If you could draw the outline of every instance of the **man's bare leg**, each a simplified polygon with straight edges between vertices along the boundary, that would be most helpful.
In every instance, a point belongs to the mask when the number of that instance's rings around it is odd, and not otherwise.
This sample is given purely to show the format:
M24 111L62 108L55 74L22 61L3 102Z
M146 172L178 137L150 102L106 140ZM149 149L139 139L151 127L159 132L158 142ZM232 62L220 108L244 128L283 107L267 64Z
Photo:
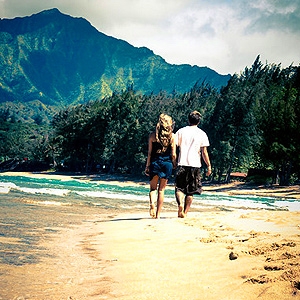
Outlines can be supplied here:
M183 218L185 217L183 203L185 195L184 193L177 189L175 189L175 193L176 201L178 205L178 216L179 218Z
M193 195L187 195L185 198L184 210L184 214L187 215L188 212L192 203L193 199Z

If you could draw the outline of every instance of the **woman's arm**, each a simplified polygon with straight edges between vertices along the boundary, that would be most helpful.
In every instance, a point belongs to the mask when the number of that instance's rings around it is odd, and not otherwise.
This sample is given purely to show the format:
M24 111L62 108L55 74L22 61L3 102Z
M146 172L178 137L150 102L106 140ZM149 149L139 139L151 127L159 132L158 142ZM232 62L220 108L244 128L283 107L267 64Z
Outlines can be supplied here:
M149 169L151 157L152 150L152 146L153 138L155 138L155 136L153 132L149 135L148 142L148 153L146 163L145 169L145 173L148 177L149 173Z

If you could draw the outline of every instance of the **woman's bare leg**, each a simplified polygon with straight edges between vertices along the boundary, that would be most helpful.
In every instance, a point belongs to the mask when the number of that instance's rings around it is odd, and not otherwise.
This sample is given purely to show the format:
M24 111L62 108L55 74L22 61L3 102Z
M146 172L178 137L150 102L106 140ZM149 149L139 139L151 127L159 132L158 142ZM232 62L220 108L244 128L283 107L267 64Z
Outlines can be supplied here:
M163 204L164 200L164 194L165 190L168 180L163 178L161 178L159 184L158 190L157 205L156 218L159 219Z
M150 182L150 190L149 194L150 202L150 215L153 219L154 218L156 217L155 210L155 202L157 197L156 192L157 192L158 176L154 176Z

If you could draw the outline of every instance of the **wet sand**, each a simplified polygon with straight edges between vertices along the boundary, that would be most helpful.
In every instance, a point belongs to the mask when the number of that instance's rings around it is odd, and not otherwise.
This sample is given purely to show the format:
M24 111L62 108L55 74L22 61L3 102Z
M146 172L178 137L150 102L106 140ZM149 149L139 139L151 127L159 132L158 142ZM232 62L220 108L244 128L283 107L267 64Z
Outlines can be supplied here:
M37 246L41 254L38 261L20 265L0 264L0 299L54 299L174 299L273 299L300 299L300 211L236 210L221 211L217 209L195 212L191 211L185 219L178 219L176 212L163 212L160 220L151 219L148 215L148 211L133 211L129 214L116 214L114 211L84 208L81 212L72 215L72 221L67 224L62 221L55 223L55 227L49 229ZM8 240L0 236L1 248L7 250L8 245L21 243L18 239ZM226 192L219 187L210 187L211 192ZM228 192L239 192L231 187Z
M300 299L300 213L283 211L236 211L191 212L186 219L179 219L171 213L166 214L161 220L150 219L144 212L136 212L126 215L94 215L77 225L72 225L44 238L38 246L47 250L47 255L43 255L38 263L26 264L19 266L1 265L0 299L150 299ZM17 242L3 240L0 242Z

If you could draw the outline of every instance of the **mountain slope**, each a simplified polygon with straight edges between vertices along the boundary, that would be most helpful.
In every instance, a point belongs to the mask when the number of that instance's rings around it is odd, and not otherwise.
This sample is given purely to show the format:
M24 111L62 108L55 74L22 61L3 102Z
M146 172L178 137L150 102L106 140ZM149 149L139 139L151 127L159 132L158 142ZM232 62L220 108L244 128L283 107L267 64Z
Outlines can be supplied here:
M47 105L63 106L98 99L110 95L114 91L122 90L133 83L134 89L145 94L162 90L169 92L175 89L179 92L186 92L198 81L205 81L218 88L227 84L230 75L221 75L206 67L202 67L186 65L172 65L145 47L137 48L124 41L106 35L98 31L86 20L82 18L76 18L63 14L58 9L50 9L28 17L0 20L0 102L13 101L28 102L34 100L38 100Z

